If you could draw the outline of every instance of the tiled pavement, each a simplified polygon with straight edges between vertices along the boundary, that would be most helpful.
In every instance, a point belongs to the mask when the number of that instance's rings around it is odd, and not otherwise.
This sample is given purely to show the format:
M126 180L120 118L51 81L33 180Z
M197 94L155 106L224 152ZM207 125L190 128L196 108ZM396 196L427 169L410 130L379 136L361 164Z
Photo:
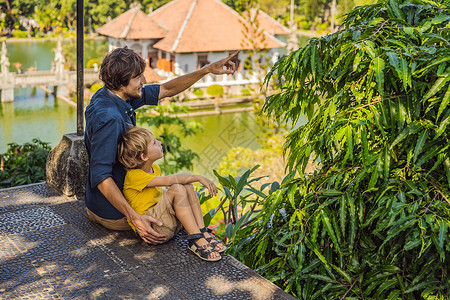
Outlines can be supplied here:
M152 246L140 242L132 232L113 232L89 221L82 201L61 195L43 183L0 190L0 299L251 299L295 299L230 256L226 256L219 262L204 262L188 251L185 242L178 237L162 245Z

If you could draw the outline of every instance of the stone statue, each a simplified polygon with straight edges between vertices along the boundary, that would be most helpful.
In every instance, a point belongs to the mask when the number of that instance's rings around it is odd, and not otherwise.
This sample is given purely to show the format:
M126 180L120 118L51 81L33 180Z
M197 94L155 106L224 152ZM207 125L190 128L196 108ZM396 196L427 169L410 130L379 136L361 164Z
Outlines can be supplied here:
M64 65L65 61L62 49L62 37L60 34L60 36L57 43L57 48L55 49L55 53L54 64L55 72L58 78L60 78L63 76L64 70Z
M6 46L6 42L4 41L3 41L2 46L1 57L0 61L1 67L1 73L2 77L6 77L8 75L10 63L8 58Z

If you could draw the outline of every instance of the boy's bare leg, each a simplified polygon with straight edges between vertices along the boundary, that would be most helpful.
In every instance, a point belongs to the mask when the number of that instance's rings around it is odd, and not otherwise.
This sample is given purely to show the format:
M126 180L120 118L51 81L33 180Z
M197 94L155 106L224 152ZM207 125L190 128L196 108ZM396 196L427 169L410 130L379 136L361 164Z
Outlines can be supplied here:
M166 194L175 211L176 216L186 230L188 234L193 234L200 233L199 227L196 222L194 214L189 201L188 194L186 189L183 185L179 184L174 184L167 190ZM209 244L206 239L202 238L195 242L200 246L207 245ZM211 252L208 257L213 258L218 257L221 255L216 252ZM213 248L209 247L205 248L208 250Z
M186 190L191 209L195 218L198 228L202 228L205 227L204 221L203 219L203 215L199 201L198 197L196 193L192 184L185 184L184 186Z
M191 209L195 218L195 220L198 226L198 228L204 228L205 226L203 218L203 215L197 194L196 193L192 184L185 184L184 186L186 190L190 205L191 205ZM220 242L216 246L216 250L221 250L224 246L224 244ZM210 237L215 238L209 233L207 232L203 234L208 238Z

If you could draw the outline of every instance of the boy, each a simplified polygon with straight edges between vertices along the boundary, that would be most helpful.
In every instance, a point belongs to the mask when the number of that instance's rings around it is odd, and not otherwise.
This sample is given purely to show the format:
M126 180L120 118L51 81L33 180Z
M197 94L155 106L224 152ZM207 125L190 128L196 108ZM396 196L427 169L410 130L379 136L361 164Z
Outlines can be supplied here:
M226 247L205 228L200 203L191 183L199 182L206 187L211 195L216 196L217 188L213 182L203 176L179 174L161 176L160 167L153 162L163 157L163 149L161 144L149 130L139 127L132 127L119 138L118 147L118 160L127 170L124 183L123 193L127 201L136 212L142 215L147 215L159 220L164 224L160 227L155 225L154 230L164 235L169 239L179 232L182 226L188 232L189 249L202 259L209 261L216 261L221 259L220 252L225 251ZM169 187L167 191L162 191L162 186ZM129 222L133 229L133 224Z

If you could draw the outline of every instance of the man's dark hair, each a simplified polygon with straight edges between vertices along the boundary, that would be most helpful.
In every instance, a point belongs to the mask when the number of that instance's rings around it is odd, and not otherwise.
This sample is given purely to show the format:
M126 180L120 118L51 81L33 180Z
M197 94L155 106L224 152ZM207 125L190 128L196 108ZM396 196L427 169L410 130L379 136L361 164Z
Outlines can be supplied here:
M121 88L121 86L127 86L131 78L135 77L143 73L145 69L145 61L134 51L126 47L122 48L116 48L104 58L100 68L99 78L103 81L106 87L111 90L117 90Z

